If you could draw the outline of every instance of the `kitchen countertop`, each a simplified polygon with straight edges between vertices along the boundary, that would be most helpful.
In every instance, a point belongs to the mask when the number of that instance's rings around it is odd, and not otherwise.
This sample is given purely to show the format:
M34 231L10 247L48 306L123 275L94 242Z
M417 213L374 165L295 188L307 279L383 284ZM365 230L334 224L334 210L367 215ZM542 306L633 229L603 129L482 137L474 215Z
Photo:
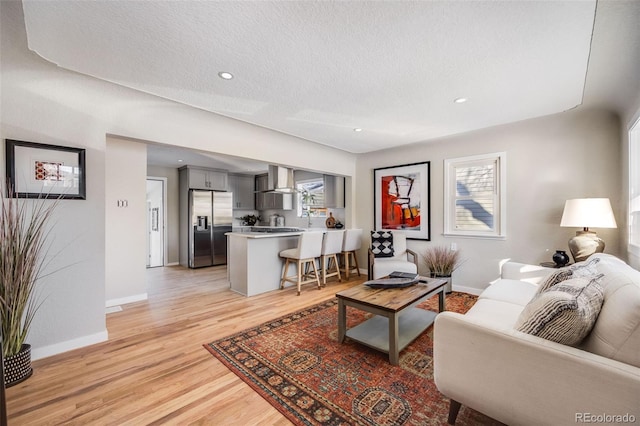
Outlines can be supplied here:
M300 230L293 232L294 231L280 232L276 231L264 232L254 232L250 231L236 232L229 232L224 235L235 237L254 239L281 237L294 236L298 236L305 232L309 231L322 232L326 232L344 230L344 229L323 228L317 227L319 228L297 228ZM286 227L284 228L291 229L295 227ZM272 227L263 227L266 228L274 228Z
M227 233L226 235L247 238L269 238L287 236L297 236L306 230L305 229L294 227L282 227L260 226L254 226L244 229L240 232Z
M254 239L269 238L282 237L293 236L297 236L301 235L304 231L302 230L298 232L230 232L225 234L225 235L233 237Z

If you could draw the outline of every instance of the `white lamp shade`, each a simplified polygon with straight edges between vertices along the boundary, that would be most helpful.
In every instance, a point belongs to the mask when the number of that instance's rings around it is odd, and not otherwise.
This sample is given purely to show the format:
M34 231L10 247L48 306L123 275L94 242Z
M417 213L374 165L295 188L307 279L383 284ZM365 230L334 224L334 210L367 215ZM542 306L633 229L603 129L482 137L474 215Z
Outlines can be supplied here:
M610 202L608 198L587 198L583 199L572 199L566 201L560 226L564 227L601 228L616 228L617 226Z

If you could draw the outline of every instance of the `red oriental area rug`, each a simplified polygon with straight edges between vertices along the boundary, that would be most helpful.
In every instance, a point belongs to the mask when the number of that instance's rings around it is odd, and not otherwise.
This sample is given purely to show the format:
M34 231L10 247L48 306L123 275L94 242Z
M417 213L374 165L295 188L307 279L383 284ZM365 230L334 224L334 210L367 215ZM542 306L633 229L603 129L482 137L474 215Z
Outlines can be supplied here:
M390 366L387 355L347 339L344 344L337 343L337 299L332 299L205 345L210 352L296 425L442 425L447 423L449 400L439 393L433 381L432 356L433 325L400 353L400 366ZM464 313L475 303L476 297L469 294L454 292L447 296L447 310ZM456 425L500 424L485 416L463 405L457 420ZM372 315L355 309L347 308L349 329ZM437 311L437 295L420 305L421 308Z

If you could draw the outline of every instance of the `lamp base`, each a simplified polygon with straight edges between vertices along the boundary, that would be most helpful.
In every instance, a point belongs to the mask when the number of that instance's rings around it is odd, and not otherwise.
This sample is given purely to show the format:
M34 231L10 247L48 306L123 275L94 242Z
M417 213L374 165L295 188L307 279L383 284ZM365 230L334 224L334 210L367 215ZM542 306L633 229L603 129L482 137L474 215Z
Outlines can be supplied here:
M568 243L574 262L578 262L586 260L590 256L595 253L601 253L604 251L605 245L604 241L597 236L595 232L587 231L577 231L575 236L570 239Z

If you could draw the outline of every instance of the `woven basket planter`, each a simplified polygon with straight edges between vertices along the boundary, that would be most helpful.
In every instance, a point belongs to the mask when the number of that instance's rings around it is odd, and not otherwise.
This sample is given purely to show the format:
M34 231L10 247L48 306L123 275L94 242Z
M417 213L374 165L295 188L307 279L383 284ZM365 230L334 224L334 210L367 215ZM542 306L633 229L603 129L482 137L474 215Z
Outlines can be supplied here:
M8 357L4 359L4 379L6 387L10 387L19 383L25 380L31 376L33 372L31 365L31 346L28 344L23 344L20 351L16 354Z

